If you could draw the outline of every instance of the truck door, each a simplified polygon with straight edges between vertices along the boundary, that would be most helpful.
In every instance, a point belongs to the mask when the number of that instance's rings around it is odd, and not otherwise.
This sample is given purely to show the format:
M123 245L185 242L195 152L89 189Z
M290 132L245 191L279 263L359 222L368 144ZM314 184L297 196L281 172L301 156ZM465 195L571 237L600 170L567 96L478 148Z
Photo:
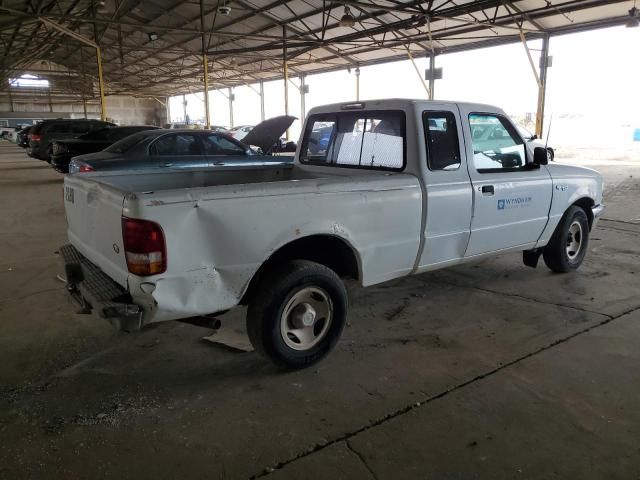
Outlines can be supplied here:
M426 192L426 218L424 234L424 245L417 271L423 271L463 258L469 240L471 219L473 194L467 170L462 128L456 108L446 104L432 104L434 109L422 111L422 131L419 146L424 146L424 153L421 153L420 165L423 175Z
M465 256L470 256L517 247L527 248L533 245L541 235L547 223L552 194L552 184L549 172L545 166L534 168L527 164L527 156L525 143L510 120L503 115L492 113L462 112L467 118L463 120L466 137L471 140L467 143L468 172L473 185L473 214L470 239Z

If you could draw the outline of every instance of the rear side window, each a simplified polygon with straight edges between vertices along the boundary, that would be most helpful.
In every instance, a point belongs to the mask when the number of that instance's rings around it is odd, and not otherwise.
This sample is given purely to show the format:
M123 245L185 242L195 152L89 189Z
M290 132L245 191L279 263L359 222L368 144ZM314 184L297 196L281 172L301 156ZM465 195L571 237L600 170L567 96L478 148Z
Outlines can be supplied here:
M460 166L460 153L458 136L455 117L452 112L441 112L425 111L423 114L423 120L427 150L427 162L429 169L433 171L446 170L457 170Z
M521 170L525 168L526 162L525 146L520 136L510 122L501 116L493 114L474 113L469 115L470 128L474 155L473 159L476 170L480 173L504 172Z
M300 159L302 163L328 165L340 167L361 168L380 170L402 170L405 165L405 116L403 111L371 111L367 112L345 112L314 115L307 122Z
M161 137L152 144L150 148L150 153L153 155L160 155L164 156L169 155L201 155L201 150L200 145L194 134L169 134Z

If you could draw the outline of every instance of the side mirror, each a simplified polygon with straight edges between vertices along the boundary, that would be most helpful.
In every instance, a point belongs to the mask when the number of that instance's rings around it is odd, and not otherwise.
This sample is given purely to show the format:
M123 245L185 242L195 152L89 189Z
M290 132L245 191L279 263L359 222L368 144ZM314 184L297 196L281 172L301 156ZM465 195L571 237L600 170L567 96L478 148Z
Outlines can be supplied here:
M534 149L534 153L533 164L538 166L543 165L547 165L548 163L548 156L546 148L542 147L537 147Z

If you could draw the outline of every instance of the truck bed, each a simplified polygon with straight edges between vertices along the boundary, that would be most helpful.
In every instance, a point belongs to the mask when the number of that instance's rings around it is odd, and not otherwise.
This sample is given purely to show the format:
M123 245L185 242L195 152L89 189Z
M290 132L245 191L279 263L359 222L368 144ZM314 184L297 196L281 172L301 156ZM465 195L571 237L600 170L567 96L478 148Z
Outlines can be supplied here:
M111 186L118 190L128 193L140 193L199 188L229 185L235 185L294 180L300 180L316 178L316 175L288 166L277 165L279 166L243 167L220 169L199 169L155 171L123 171L111 173L84 174L84 178L91 179L97 182Z

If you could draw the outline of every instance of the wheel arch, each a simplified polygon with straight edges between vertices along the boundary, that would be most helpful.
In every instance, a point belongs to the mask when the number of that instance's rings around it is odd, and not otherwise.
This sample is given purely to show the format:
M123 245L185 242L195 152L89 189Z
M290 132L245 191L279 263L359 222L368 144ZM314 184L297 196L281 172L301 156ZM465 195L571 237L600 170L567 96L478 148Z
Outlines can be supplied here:
M290 260L307 260L319 263L331 269L341 278L350 278L362 282L362 267L360 258L356 250L351 243L339 236L328 234L315 234L293 240L283 245L273 252L262 264L254 274L249 282L239 304L246 305L254 295L257 287L264 273L277 265Z
M589 229L591 230L593 223L594 218L593 217L593 213L592 209L595 205L595 201L589 197L583 197L573 202L571 206L576 206L582 209L585 213L588 219L589 225Z

